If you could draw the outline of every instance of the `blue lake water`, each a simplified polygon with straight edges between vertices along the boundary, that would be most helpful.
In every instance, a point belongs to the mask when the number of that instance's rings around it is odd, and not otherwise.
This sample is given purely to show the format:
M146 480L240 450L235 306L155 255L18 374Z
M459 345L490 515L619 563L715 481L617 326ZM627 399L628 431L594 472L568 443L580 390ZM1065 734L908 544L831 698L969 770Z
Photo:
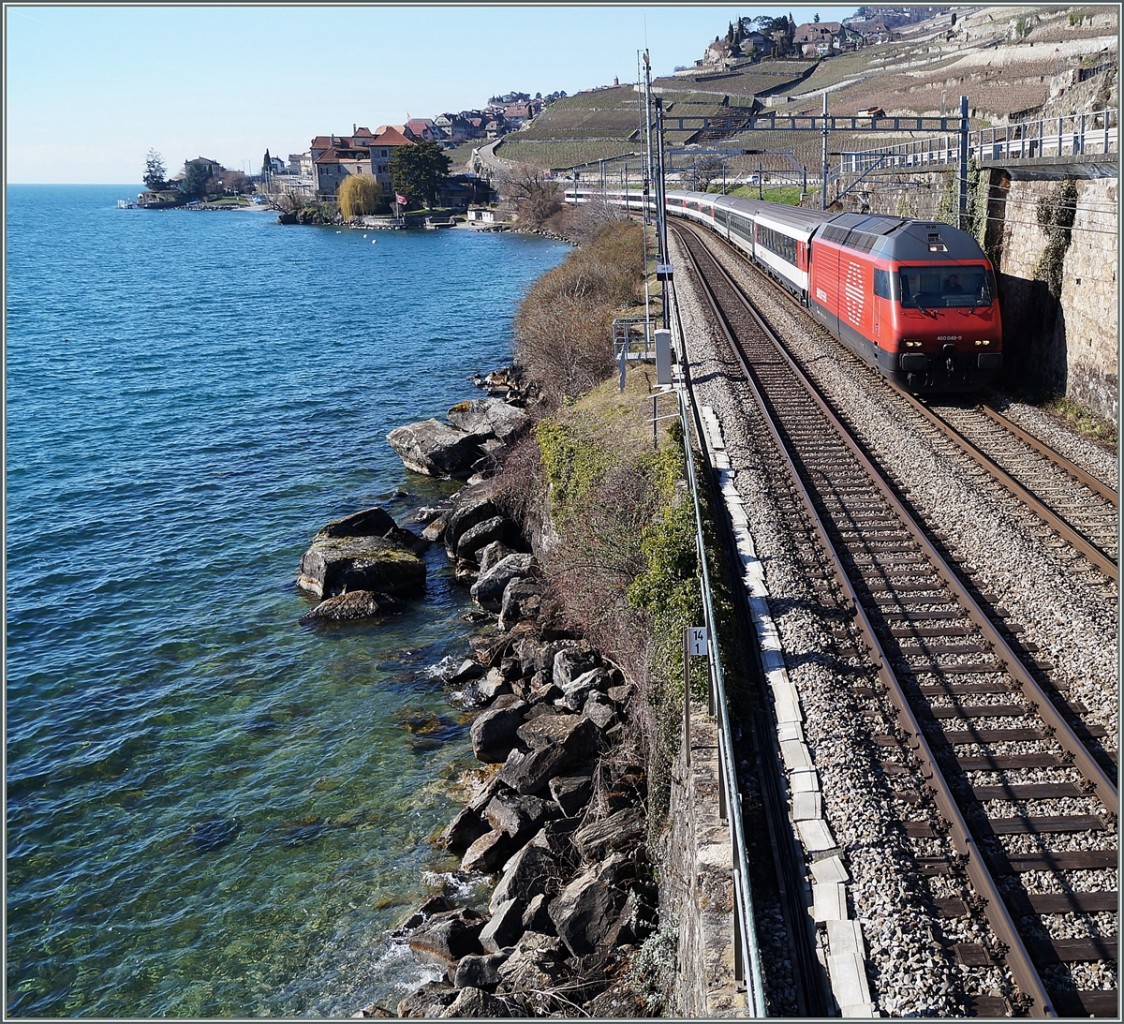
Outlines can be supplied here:
M478 395L467 379L509 361L513 308L532 281L566 256L567 246L540 238L469 231L374 232L278 225L272 213L121 210L115 203L134 186L7 186L6 497L7 1015L45 1017L347 1016L371 1001L392 1007L421 977L419 965L387 933L450 866L429 841L456 809L449 782L473 763L465 719L429 669L465 652L467 594L454 584L442 550L430 552L426 600L388 623L327 630L298 624L312 602L293 587L301 555L324 522L381 503L402 521L415 507L456 488L406 472L384 438L388 431ZM435 713L443 728L423 738L407 723Z

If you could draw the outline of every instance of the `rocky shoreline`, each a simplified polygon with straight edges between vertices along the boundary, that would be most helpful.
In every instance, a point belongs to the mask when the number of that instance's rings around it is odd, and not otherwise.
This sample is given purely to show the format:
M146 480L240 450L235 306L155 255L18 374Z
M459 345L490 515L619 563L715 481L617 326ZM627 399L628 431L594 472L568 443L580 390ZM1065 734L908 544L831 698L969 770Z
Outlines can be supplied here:
M418 510L409 530L377 507L328 523L315 537L301 564L298 586L321 599L303 621L341 621L385 616L424 593L425 567L418 554L431 544L442 543L483 624L470 639L467 659L446 679L474 709L470 742L481 767L464 780L470 797L436 842L459 859L461 876L495 880L487 906L457 905L446 896L434 896L406 917L393 935L443 975L422 985L392 1008L368 1005L354 1016L418 1018L562 1016L647 1017L659 999L629 967L656 926L658 891L648 849L646 769L630 711L636 688L586 641L560 627L545 595L534 544L501 509L492 475L499 452L528 428L527 396L507 369L473 379L489 396L452 407L447 422L432 419L393 430L388 438L408 469L467 482L443 507Z

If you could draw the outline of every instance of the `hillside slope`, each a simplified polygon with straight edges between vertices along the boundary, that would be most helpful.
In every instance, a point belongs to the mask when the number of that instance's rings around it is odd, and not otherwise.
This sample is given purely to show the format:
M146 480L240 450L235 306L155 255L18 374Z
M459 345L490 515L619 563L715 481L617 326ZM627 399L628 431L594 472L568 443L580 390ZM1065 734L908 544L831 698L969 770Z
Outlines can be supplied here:
M905 38L814 62L805 59L748 63L726 70L702 67L653 80L653 92L663 98L672 168L695 158L681 151L703 147L754 152L724 155L730 177L760 168L775 171L820 165L822 140L818 132L788 133L736 131L752 112L770 109L782 114L821 114L826 93L829 113L847 117L877 107L888 115L925 116L956 115L961 95L967 95L973 128L1116 107L1119 10L1111 5L1035 6L983 6L953 19L947 14L911 27ZM625 160L638 161L645 150L641 91L631 85L582 93L552 103L527 128L502 140L495 154L508 161L558 171L601 162L609 182L616 179ZM723 134L678 129L678 116L731 115L733 131ZM868 147L871 139L839 133L832 136L832 151ZM1104 71L1078 85L1077 78L1097 67ZM879 145L897 141L880 134Z

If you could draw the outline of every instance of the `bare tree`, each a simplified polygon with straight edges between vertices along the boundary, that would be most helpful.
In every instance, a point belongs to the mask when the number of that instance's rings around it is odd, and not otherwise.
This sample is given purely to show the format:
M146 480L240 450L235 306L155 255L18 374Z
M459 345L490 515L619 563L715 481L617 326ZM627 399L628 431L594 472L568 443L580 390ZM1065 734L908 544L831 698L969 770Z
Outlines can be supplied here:
M693 191L707 192L715 181L721 178L725 161L720 154L709 154L700 158L690 169L689 175Z
M494 185L501 198L513 204L520 221L536 228L540 226L563 206L563 191L559 184L548 177L546 172L528 165L516 165L512 167L500 169L494 180Z

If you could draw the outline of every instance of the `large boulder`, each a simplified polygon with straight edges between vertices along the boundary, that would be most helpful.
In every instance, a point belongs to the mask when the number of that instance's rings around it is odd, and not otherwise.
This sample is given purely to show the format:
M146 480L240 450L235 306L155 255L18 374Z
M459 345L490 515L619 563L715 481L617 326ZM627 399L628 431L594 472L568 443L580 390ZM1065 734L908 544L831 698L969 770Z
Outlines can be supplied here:
M455 999L441 1011L440 1019L491 1019L520 1016L521 1012L513 1012L513 1004L486 991L475 987L466 987L459 990Z
M450 558L458 555L458 544L462 536L473 527L500 514L500 510L492 498L492 487L487 484L473 484L464 488L454 496L449 511L444 515L445 525L442 538Z
M506 961L498 969L503 987L515 992L531 992L554 989L564 973L564 954L559 938L526 931Z
M461 402L449 409L446 417L452 424L468 433L483 436L491 436L506 444L515 438L529 423L530 417L526 411L511 405L499 398L487 398Z
M481 944L488 953L496 953L505 948L515 945L523 933L522 917L524 902L517 898L511 898L497 906L479 936Z
M422 553L427 549L429 542L417 534L398 525L390 514L381 507L374 506L331 521L318 532L317 538L358 537L382 537L395 542L418 553Z
M544 589L542 583L533 579L526 578L512 580L504 589L501 603L499 625L501 629L507 629L520 620L535 619L541 610Z
M604 946L611 930L616 923L627 896L627 890L619 884L622 874L619 863L611 861L593 865L568 883L548 908L558 936L573 956L581 956L591 953Z
M427 475L442 478L466 478L472 473L474 465L483 455L478 436L432 418L427 420L398 427L387 434L387 440L401 459L406 468Z
M518 848L518 840L509 833L499 828L493 828L473 841L465 852L461 862L461 870L465 872L479 872L491 874L499 870L510 858Z
M493 828L504 831L518 842L529 839L532 834L537 833L548 816L557 814L554 804L530 795L522 796L502 786L484 810L484 817Z
M490 707L478 715L470 728L470 735L475 756L481 761L487 763L499 763L505 761L513 747L517 745L516 730L523 724L528 705L511 694L497 698Z
M349 591L362 590L401 599L421 597L425 593L426 569L424 562L411 551L394 541L378 536L334 536L319 533L302 558L297 586L323 599Z
M411 931L408 938L410 948L421 954L432 958L448 966L453 965L464 956L471 954L481 954L485 952L479 941L479 936L488 919L472 909L463 908L435 914Z
M480 955L469 955L461 959L454 974L453 983L457 989L474 988L492 991L501 980L498 969L507 958L506 952Z
M428 981L397 1003L396 1012L398 1017L404 1019L413 1019L430 1020L439 1018L446 1008L454 1002L459 993L452 985L444 981Z
M503 597L508 584L517 579L530 578L536 571L536 563L533 555L526 553L513 553L503 558L486 572L480 575L470 590L472 598L484 609L498 613L502 609Z
M592 861L602 859L610 853L632 851L644 846L646 838L646 821L641 807L624 807L602 819L585 825L575 833L574 842L585 858Z
M508 521L501 516L493 516L466 529L460 536L456 545L456 554L458 558L480 560L480 552L485 548L506 538L510 530Z
M537 894L541 893L550 897L556 894L560 885L561 873L558 857L548 846L547 841L536 836L513 855L503 866L500 877L490 898L489 909L493 914L499 906L511 899L519 899L526 904Z

